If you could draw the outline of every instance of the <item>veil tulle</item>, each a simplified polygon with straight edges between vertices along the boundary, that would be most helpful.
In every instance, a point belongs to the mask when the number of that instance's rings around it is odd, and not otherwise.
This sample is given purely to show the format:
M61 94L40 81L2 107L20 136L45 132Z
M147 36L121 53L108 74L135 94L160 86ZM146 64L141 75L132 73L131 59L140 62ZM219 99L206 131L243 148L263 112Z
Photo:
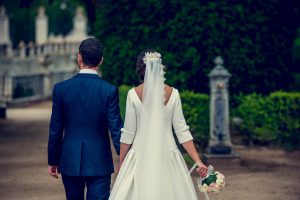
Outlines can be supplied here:
M176 194L174 187L176 187L176 177L171 176L177 173L172 172L174 169L170 154L171 154L167 141L167 137L165 129L165 115L164 110L165 94L164 90L165 84L164 71L164 67L161 62L161 58L160 54L155 52L156 53L146 53L144 60L146 67L144 80L143 97L142 99L143 105L140 123L141 136L143 139L143 143L137 165L137 175L135 180L135 184L138 184L140 189L134 193L137 195L135 199L150 200L159 200L180 199L179 194Z

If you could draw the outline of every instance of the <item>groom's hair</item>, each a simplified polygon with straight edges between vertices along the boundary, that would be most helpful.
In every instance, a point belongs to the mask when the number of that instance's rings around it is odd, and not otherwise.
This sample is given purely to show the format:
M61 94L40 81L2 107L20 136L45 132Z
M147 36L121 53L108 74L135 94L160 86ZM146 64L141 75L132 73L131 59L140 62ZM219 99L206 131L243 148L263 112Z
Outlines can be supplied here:
M139 55L137 59L136 66L136 70L139 76L139 78L141 82L144 82L144 78L145 74L146 64L145 64L143 59L144 59L146 53L153 53L156 51L152 49L147 49L143 51L139 54Z
M85 65L89 67L95 67L99 65L102 59L103 54L102 51L102 46L99 40L98 40L94 38L89 38L87 39L82 41L79 47L79 54L82 56L82 60Z

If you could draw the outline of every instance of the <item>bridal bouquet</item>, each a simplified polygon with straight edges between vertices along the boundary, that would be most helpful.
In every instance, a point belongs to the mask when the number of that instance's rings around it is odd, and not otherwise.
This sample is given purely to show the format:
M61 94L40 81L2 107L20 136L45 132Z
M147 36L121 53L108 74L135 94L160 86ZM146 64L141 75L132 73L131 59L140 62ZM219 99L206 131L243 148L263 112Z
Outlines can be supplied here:
M208 167L208 172L206 177L197 179L197 183L199 190L205 194L206 200L209 200L208 193L218 193L225 185L225 176L219 172L217 171L214 172L214 168L210 165ZM186 162L193 165L193 166L190 171L190 174L198 165L188 156L190 155L186 154L183 157Z

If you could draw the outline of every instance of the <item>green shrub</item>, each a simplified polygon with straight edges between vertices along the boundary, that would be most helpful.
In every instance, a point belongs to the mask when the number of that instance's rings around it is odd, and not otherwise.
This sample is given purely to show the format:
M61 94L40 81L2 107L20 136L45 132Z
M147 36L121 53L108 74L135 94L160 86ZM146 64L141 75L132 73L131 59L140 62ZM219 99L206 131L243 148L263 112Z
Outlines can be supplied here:
M196 141L203 146L207 143L209 130L209 99L208 95L204 94L198 94L188 91L184 91L180 93L182 101L183 112L187 123L190 127L190 131L191 131ZM124 120L124 116L126 103L127 92L133 87L123 85L119 87L120 99L120 103L121 115Z
M263 96L255 94L249 95L244 97L241 104L237 109L237 113L243 120L241 127L242 132L247 135L251 139L263 143L279 144L280 145L287 149L294 149L298 147L300 143L300 93L275 92L267 96Z
M125 117L126 102L127 96L128 91L132 88L131 86L123 85L119 87L119 101L121 116L123 120Z
M206 145L209 137L209 96L205 94L199 94L188 91L184 91L180 93L182 102L183 112L187 123L190 127L190 131L191 131L193 135L195 140L202 146Z

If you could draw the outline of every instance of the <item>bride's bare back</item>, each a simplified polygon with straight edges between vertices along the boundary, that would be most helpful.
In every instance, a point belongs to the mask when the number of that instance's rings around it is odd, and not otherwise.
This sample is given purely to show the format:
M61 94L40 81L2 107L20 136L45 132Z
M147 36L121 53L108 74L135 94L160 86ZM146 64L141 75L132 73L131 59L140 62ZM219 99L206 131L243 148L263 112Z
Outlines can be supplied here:
M166 100L165 102L165 106L167 104L169 100L173 90L173 88L168 85L165 85L165 89L164 87ZM143 91L143 89L144 85L142 84L140 85L136 87L135 86L135 90L140 100L142 101Z

